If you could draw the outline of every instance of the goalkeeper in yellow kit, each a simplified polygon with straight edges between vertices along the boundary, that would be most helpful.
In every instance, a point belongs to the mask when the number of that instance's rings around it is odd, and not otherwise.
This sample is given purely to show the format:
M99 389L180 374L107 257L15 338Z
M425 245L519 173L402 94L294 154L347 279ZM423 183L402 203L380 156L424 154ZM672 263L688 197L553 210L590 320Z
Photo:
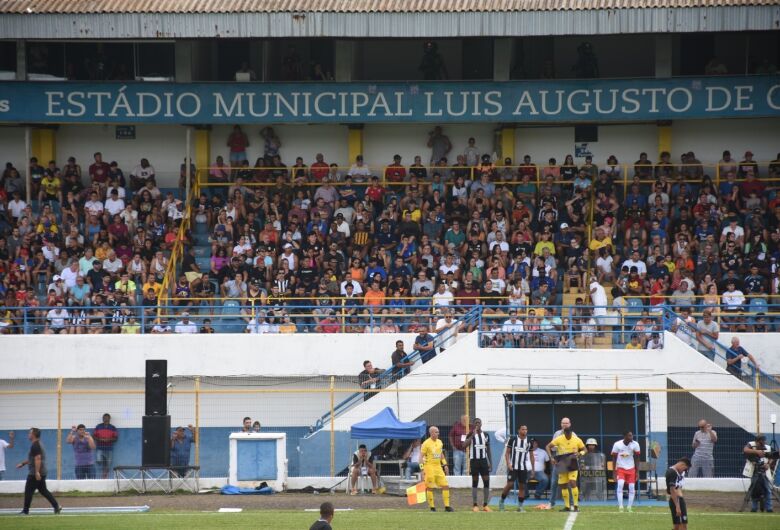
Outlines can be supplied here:
M421 445L421 462L422 478L426 485L426 494L429 506L432 511L436 511L433 490L440 488L442 491L442 496L445 507L445 511L450 512L454 511L450 504L450 493L445 471L448 471L448 465L443 452L443 443L439 438L439 429L432 425L429 429L430 437Z
M558 476L558 485L562 488L568 485L568 490L561 490L565 506L562 511L578 511L579 497L579 490L577 486L578 468L577 457L585 453L585 446L581 439L573 433L570 425L564 428L563 433L552 440L546 447L546 451L551 461L555 466ZM552 448L557 450L554 458L551 452ZM569 493L573 499L570 506Z

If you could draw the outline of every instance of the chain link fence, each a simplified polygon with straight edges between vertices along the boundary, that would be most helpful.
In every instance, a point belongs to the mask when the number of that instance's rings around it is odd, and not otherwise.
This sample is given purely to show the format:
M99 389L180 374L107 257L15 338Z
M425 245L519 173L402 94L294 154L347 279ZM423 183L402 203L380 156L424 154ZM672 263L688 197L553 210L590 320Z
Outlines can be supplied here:
M694 456L694 442L700 419L717 435L711 466L705 466L701 476L738 477L744 463L742 448L774 408L774 390L729 387L713 388L681 387L668 378L666 387L638 388L643 379L586 376L563 379L543 376L496 377L460 374L411 376L378 389L360 387L358 377L315 376L307 378L221 377L169 377L168 406L172 426L190 426L198 434L189 461L201 467L201 477L225 477L228 473L228 435L241 430L247 417L250 429L266 432L286 432L289 476L345 476L352 453L362 441L350 439L349 428L389 406L402 421L422 420L439 427L455 473L467 473L467 457L462 462L460 436L478 416L493 439L493 471L499 471L504 439L522 423L529 425L529 435L545 445L564 415L570 417L579 436L597 438L598 450L608 455L614 442L622 436L622 430L633 430L643 445L643 460L653 448L660 466L680 456ZM92 464L91 478L111 478L113 466L133 466L141 464L141 420L145 407L143 378L106 381L83 379L0 380L0 437L7 440L9 431L16 431L16 446L6 451L6 480L23 480L25 470L16 470L14 464L25 459L28 448L26 432L32 426L42 429L50 478L77 479L77 465ZM92 436L106 413L119 433L108 462L104 455L80 456L68 436L82 424ZM382 472L387 475L403 474L407 468L409 441L369 442L377 458L387 461ZM641 415L625 412L626 425L616 423L609 408L624 403L642 410Z

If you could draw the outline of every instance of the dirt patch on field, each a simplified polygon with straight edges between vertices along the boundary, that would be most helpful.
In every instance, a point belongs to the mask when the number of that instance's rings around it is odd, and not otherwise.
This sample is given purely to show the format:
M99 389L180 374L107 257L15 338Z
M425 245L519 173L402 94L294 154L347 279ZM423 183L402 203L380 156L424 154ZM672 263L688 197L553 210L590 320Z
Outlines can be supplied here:
M220 508L241 508L249 510L275 509L282 510L299 510L309 508L318 508L323 501L331 501L338 508L369 509L398 509L406 506L406 498L386 495L369 495L349 496L342 492L332 494L320 494L284 493L267 496L227 496L216 493L195 495L189 494L160 495L156 494L139 495L95 496L80 494L61 494L56 496L65 507L125 506L149 505L153 510L168 511L214 511ZM737 511L740 507L743 495L739 493L693 492L686 492L687 505L691 511ZM457 509L468 509L471 505L471 495L469 490L453 490L452 504ZM21 495L0 495L0 508L20 508L22 503ZM37 494L32 507L48 507L48 503ZM437 493L437 505L441 505L441 499ZM425 505L419 505L418 509L426 509ZM497 496L500 492L496 490L492 493Z

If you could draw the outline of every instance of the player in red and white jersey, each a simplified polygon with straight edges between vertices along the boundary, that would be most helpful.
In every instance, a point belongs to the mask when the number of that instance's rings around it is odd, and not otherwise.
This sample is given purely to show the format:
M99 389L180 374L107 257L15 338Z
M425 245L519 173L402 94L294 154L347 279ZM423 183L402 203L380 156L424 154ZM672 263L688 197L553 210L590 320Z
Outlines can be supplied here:
M632 512L632 507L635 496L635 485L637 481L637 473L640 451L640 445L634 440L632 431L625 431L623 439L614 443L611 454L612 455L614 474L614 479L617 485L616 492L620 512L624 511L623 504L623 489L624 483L628 483L628 512Z

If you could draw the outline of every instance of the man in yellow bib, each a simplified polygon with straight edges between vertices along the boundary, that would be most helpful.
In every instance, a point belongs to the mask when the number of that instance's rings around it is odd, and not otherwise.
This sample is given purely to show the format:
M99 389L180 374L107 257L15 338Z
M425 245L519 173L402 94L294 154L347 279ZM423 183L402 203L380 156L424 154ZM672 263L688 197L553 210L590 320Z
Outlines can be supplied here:
M450 512L454 511L450 504L450 493L446 475L448 471L448 465L443 450L443 443L439 436L439 429L435 426L429 427L429 438L421 445L421 462L422 478L426 485L426 494L429 506L432 511L436 511L434 499L433 489L441 489L443 501L445 506L445 511Z
M563 491L564 507L561 511L578 511L579 491L577 486L578 470L577 456L585 453L586 449L582 440L572 432L571 425L565 428L562 434L554 438L546 447L546 451L558 474L558 485L563 490L563 486L568 486L568 491ZM551 449L556 448L556 456L552 455ZM573 501L570 505L570 492Z

